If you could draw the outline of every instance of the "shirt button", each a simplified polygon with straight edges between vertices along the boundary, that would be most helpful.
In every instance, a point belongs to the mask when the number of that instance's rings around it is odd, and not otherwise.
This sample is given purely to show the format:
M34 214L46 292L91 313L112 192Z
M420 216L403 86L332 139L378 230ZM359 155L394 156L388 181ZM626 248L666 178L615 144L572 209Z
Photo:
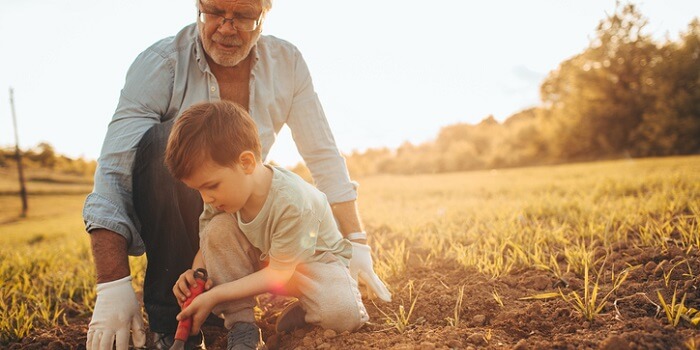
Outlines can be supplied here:
M215 92L216 91L216 87L215 86L211 86L211 92Z

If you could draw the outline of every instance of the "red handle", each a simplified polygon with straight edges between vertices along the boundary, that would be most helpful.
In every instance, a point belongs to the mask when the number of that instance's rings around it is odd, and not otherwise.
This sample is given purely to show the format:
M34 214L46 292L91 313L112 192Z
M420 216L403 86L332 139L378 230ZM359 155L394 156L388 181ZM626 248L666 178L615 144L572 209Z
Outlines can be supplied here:
M206 270L200 268L195 271L196 284L190 286L190 295L183 304L182 309L184 309L189 306L193 299L204 291L204 287L207 279L207 274ZM174 339L179 340L186 341L190 335L192 324L192 317L179 321L176 333Z

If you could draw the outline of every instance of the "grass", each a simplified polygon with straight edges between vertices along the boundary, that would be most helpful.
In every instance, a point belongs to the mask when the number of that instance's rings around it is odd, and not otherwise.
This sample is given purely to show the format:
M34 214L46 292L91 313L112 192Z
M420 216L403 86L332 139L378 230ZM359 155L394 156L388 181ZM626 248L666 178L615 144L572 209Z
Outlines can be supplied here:
M584 290L569 296L588 315L594 317L611 293L610 289L603 292L596 282L622 280L622 275L602 275L601 264L610 253L612 245L622 242L632 247L657 247L663 251L674 245L689 253L700 250L699 224L700 212L700 156L671 158L612 161L558 166L413 176L375 176L361 179L359 205L369 232L377 272L390 286L395 300L383 316L394 332L405 332L421 318L414 307L419 302L419 291L409 284L408 267L412 262L438 266L444 262L495 279L527 269L542 270L559 279L571 273L584 279ZM29 218L17 219L20 203L17 197L0 195L0 278L4 279L0 293L0 343L17 340L39 328L59 327L75 317L87 317L94 304L94 273L88 235L84 233L81 215L82 204L88 189L71 195L76 184L62 180L42 183L42 190L29 189L40 195L30 196ZM144 258L131 260L135 288L142 286ZM440 320L461 318L458 293L456 304L440 316ZM498 305L510 305L519 301L506 298L494 289L492 297ZM675 272L688 265L688 275L698 274L686 263L675 268ZM13 185L0 175L0 184ZM552 298L552 293L542 293L543 298Z
M493 289L492 296L493 298L500 307L504 307L505 305L503 301L503 299L495 288Z
M95 296L95 276L89 244L89 236L84 232L81 211L85 195L45 195L29 197L30 209L27 219L7 220L18 214L21 204L17 197L0 196L0 204L7 221L0 226L0 278L3 282L0 292L0 339L0 344L21 339L37 328L54 328L69 324L73 317L89 317L94 306ZM131 258L132 274L136 276L134 286L140 289L142 284L145 258Z
M385 312L381 308L377 307L377 308L384 317L384 320L386 324L395 329L400 333L404 333L412 324L411 318L422 287L422 286L415 290L414 281L409 280L405 288L408 288L408 301L410 305L407 309L403 303L400 303L398 312L394 311Z
M670 303L667 303L662 294L661 291L657 290L658 299L665 314L668 323L674 327L678 326L681 320L684 320L694 327L700 326L700 311L694 308L690 308L685 305L686 295L688 294L684 293L680 301L677 302L677 291L675 288Z
M92 178L81 176L55 173L45 169L25 169L25 184L28 194L35 195L78 194L82 194L90 192L92 188ZM0 168L0 195L7 195L5 196L18 195L20 187L16 168Z
M446 319L449 325L457 328L460 324L460 322L464 297L464 290L466 286L463 285L459 287L458 293L455 304L453 317L449 317Z
M387 246L404 241L407 247L421 246L428 250L422 257L443 257L453 260L465 268L472 267L488 276L496 278L517 269L538 266L559 276L569 270L582 277L585 263L594 266L593 254L599 250L606 251L614 242L626 242L639 246L655 246L666 249L675 232L680 233L679 245L687 249L699 249L697 233L700 196L700 157L683 157L590 163L557 166L431 175L399 176L377 176L360 180L360 206L365 222L373 229L382 232L371 237L375 246ZM378 271L384 277L389 278L397 274L396 266L381 265ZM674 229L660 229L670 224Z
M615 293L626 279L628 275L628 270L624 270L616 276L613 269L611 279L611 287L607 294L600 298L601 288L600 279L604 274L604 268L605 264L602 264L600 269L597 274L595 281L592 280L589 275L589 266L587 262L584 262L584 270L583 293L581 294L575 291L565 294L559 289L560 296L587 320L591 323L598 314L602 311L611 295Z

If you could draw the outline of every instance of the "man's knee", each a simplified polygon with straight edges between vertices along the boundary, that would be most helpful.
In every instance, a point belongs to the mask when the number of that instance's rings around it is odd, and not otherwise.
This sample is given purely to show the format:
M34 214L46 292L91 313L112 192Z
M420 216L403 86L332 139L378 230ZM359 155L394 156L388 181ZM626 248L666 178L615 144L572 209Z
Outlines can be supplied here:
M345 297L336 297L331 300L327 300L322 307L320 327L327 329L331 329L339 333L347 331L352 332L357 330L370 319L359 295L355 296L353 291L352 296L345 292Z
M362 311L365 316L360 315L359 312L348 313L346 309L340 312L324 312L320 326L325 329L331 329L339 333L346 332L344 331L353 332L357 330L368 321L368 317L366 316L366 312L363 307ZM349 316L353 313L353 317Z
M172 123L161 123L153 126L144 133L136 148L132 172L134 191L152 191L156 188L158 193L162 193L165 187L171 187L174 182L163 162L165 150ZM138 193L133 194L138 196Z

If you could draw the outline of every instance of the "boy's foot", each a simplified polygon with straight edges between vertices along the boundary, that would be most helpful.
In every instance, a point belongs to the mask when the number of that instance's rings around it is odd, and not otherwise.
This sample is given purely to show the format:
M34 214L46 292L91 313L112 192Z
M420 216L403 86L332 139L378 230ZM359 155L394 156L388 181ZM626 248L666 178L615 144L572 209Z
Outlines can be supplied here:
M284 310L280 314L277 319L275 326L275 331L278 333L287 332L291 332L296 329L301 328L307 325L305 318L306 313L303 309L300 302L297 300L286 306Z
M241 322L236 322L229 332L227 338L228 341L227 346L227 350L262 350L266 349L264 342L262 340L260 328L255 323Z
M157 349L170 350L174 342L174 333L154 333L153 341L154 343L154 348ZM185 344L185 350L206 350L203 334L201 331L198 335L190 336Z

